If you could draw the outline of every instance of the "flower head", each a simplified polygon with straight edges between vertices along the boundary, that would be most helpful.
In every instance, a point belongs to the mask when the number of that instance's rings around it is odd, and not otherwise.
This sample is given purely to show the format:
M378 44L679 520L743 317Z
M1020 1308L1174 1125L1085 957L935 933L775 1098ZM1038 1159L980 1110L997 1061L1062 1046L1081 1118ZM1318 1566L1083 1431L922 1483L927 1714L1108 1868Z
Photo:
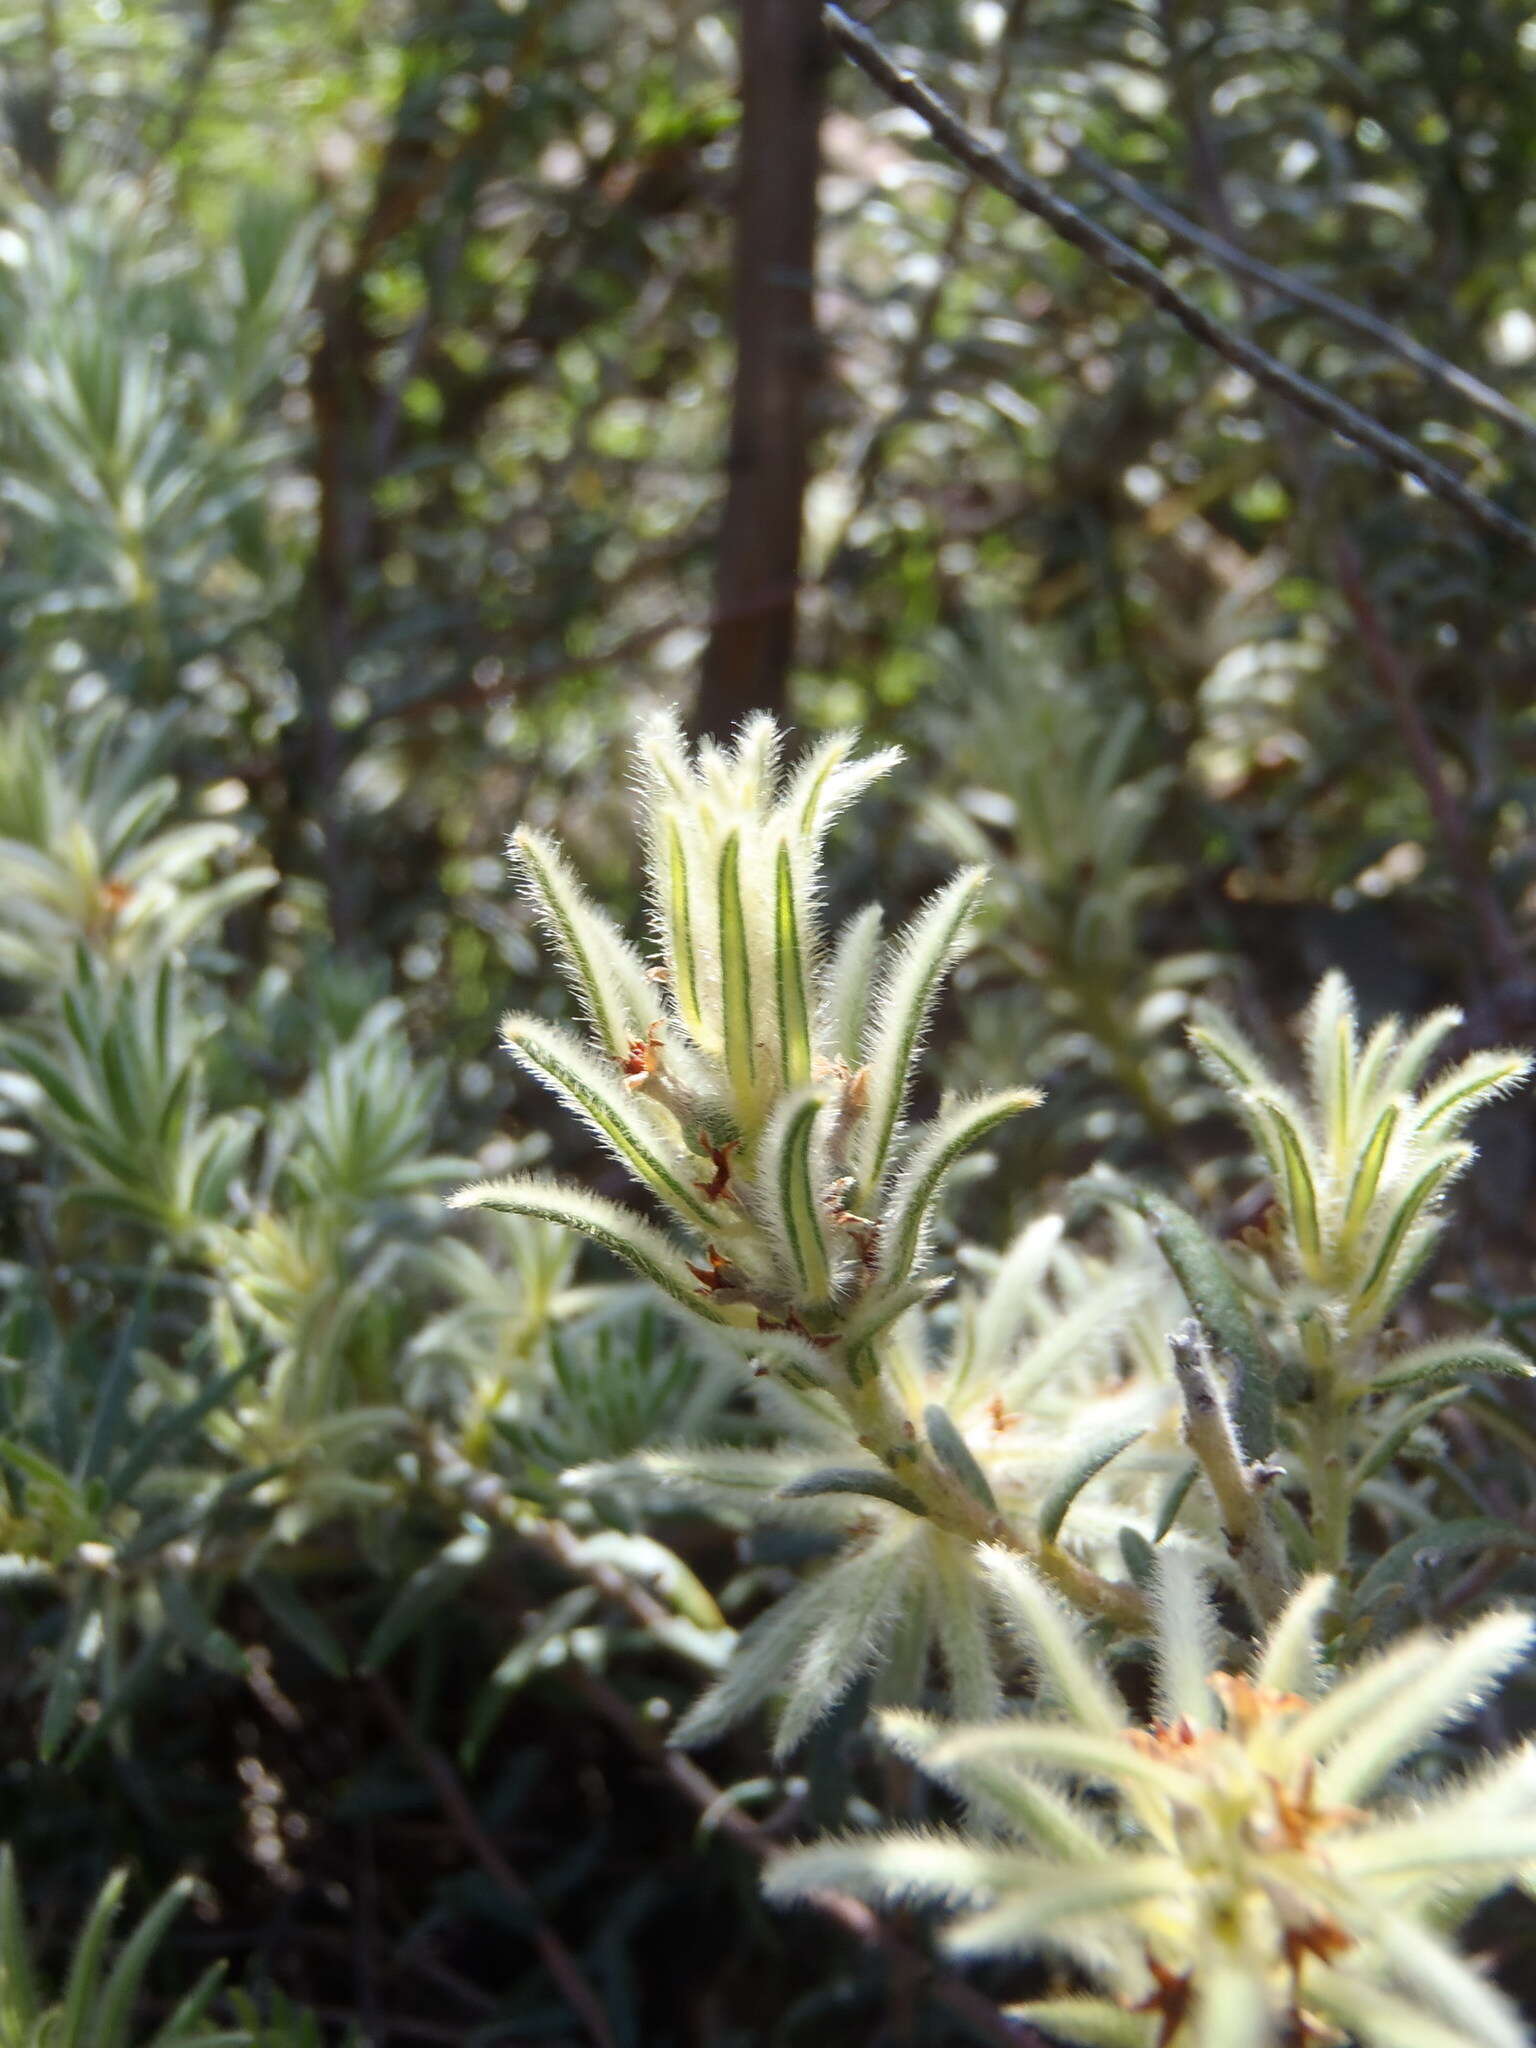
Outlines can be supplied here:
M1522 1082L1531 1068L1528 1056L1510 1051L1479 1051L1424 1085L1429 1061L1462 1017L1453 1008L1435 1012L1406 1032L1396 1018L1386 1018L1362 1041L1352 991L1336 970L1323 977L1306 1014L1303 1033L1309 1100L1286 1088L1228 1022L1208 1015L1191 1035L1198 1050L1235 1101L1273 1175L1283 1234L1280 1261L1338 1338L1357 1339L1379 1329L1427 1257L1440 1232L1439 1199L1475 1156L1460 1132L1479 1107Z
M1066 1613L1022 1559L996 1550L987 1559L1000 1599L1037 1669L1045 1712L957 1728L914 1715L887 1716L889 1739L971 1805L976 1833L930 1832L846 1840L797 1851L769 1880L781 1897L832 1885L877 1896L935 1897L964 1908L947 1941L966 1954L1043 1952L1070 1959L1101 1990L1024 2007L1033 2022L1069 2042L1149 2048L1285 2048L1356 2040L1370 2048L1522 2048L1526 2037L1510 2006L1446 1941L1443 1929L1536 1858L1536 1753L1524 1747L1482 1774L1426 1792L1389 1788L1389 1775L1439 1730L1463 1718L1531 1646L1529 1618L1498 1611L1450 1638L1418 1633L1325 1686L1314 1634L1331 1582L1314 1578L1294 1597L1245 1673L1215 1669L1216 1622L1186 1558L1160 1559L1157 1719L1139 1726Z
M954 1160L998 1122L1036 1099L1019 1088L956 1107L911 1142L902 1126L913 1066L941 980L964 939L981 872L964 872L933 898L894 946L881 946L878 911L866 910L830 945L821 928L821 848L831 820L898 757L891 751L854 761L850 734L828 737L791 772L781 767L782 734L770 718L749 719L729 750L705 742L691 755L672 719L657 719L640 739L639 772L652 927L660 956L650 965L584 894L557 845L536 831L516 834L512 855L590 1025L589 1042L533 1016L508 1017L503 1038L523 1066L565 1099L692 1240L686 1250L615 1204L541 1181L512 1179L465 1191L458 1200L558 1219L601 1242L707 1320L752 1331L778 1360L794 1359L800 1379L820 1380L819 1351L854 1353L924 1291L917 1283L932 1202Z

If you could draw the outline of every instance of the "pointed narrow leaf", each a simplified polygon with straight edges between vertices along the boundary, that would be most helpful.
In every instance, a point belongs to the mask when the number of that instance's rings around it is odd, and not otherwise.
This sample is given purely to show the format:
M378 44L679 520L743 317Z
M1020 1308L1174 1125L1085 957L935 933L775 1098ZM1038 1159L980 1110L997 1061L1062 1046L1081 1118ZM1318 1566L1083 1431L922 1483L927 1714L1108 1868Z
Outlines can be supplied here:
M779 1499L794 1499L836 1494L857 1494L879 1499L896 1506L915 1516L926 1516L926 1510L921 1499L908 1487L880 1467L824 1467L792 1479L776 1489Z
M1482 1372L1517 1378L1536 1377L1536 1365L1511 1345L1487 1335L1437 1339L1396 1355L1370 1382L1375 1390L1390 1390L1453 1380L1472 1372Z
M779 1031L781 1075L787 1088L804 1086L811 1078L812 1047L806 940L802 932L790 848L782 843L777 853L775 883L775 989Z
M510 853L581 1005L607 1052L622 1059L632 1037L642 1037L661 1008L647 979L643 961L584 890L558 846L544 834L524 828L514 835Z
M921 910L900 940L878 995L864 1046L864 1062L869 1070L868 1108L859 1133L859 1160L862 1188L872 1192L882 1183L904 1108L917 1051L943 978L963 942L974 905L986 875L982 869L963 871Z
M879 906L871 903L853 917L840 930L829 965L824 969L822 1006L825 1040L832 1054L856 1066L864 1036L881 935L882 918Z
M966 1440L945 1408L934 1402L924 1409L924 1425L929 1443L938 1458L960 1482L974 1499L991 1514L997 1514L998 1506L989 1481Z
M1269 1150L1298 1247L1307 1260L1315 1259L1321 1251L1321 1230L1317 1192L1306 1142L1288 1106L1272 1093L1249 1097L1249 1105L1261 1131L1269 1137Z
M337 1637L315 1608L300 1595L290 1580L279 1572L256 1571L247 1575L246 1582L274 1622L307 1653L320 1668L336 1679L345 1679L350 1673L346 1653Z
M705 1026L700 995L700 981L691 880L683 837L675 820L668 818L664 830L665 894L668 945L672 963L672 987L682 1021L698 1043L704 1041Z
M740 872L741 846L740 833L730 833L720 853L717 886L724 1044L727 1068L738 1108L749 1113L759 1094L758 1059L755 1036L752 960L742 898Z
M503 1025L504 1042L525 1067L564 1097L632 1173L694 1227L708 1234L718 1223L698 1190L675 1169L636 1100L584 1047L563 1031L531 1018L509 1017Z
M1394 1206L1389 1223L1356 1298L1352 1312L1355 1320L1387 1310L1407 1277L1397 1265L1415 1224L1442 1189L1464 1168L1472 1156L1471 1148L1462 1144L1433 1161Z
M449 1197L448 1206L457 1209L483 1207L557 1224L585 1236L628 1265L663 1292L706 1320L725 1325L728 1321L703 1289L679 1251L662 1232L619 1204L569 1184L532 1177L515 1176L465 1187Z
M900 1284L918 1262L929 1212L946 1175L959 1158L1000 1123L1040 1103L1043 1098L1034 1089L1012 1089L952 1107L923 1133L893 1186L885 1211L881 1245L881 1273L888 1284Z
M785 1246L801 1301L813 1307L827 1302L833 1288L824 1203L820 1200L815 1141L818 1121L824 1106L818 1095L807 1094L782 1102L771 1121L763 1143L763 1175L774 1196L774 1219Z
M1047 1498L1040 1511L1038 1533L1044 1542L1055 1542L1072 1503L1085 1486L1116 1457L1145 1433L1139 1426L1127 1431L1119 1431L1105 1441L1088 1446L1068 1467Z
M1343 1233L1346 1239L1352 1238L1363 1225L1376 1196L1385 1162L1402 1113L1401 1104L1394 1101L1387 1104L1378 1117L1360 1155L1345 1207Z
M1238 1378L1234 1408L1244 1448L1252 1458L1263 1458L1272 1446L1274 1435L1273 1377L1268 1352L1234 1278L1217 1244L1184 1209L1151 1189L1136 1189L1135 1206L1151 1225L1156 1241L1183 1288L1191 1308L1220 1351L1236 1363Z

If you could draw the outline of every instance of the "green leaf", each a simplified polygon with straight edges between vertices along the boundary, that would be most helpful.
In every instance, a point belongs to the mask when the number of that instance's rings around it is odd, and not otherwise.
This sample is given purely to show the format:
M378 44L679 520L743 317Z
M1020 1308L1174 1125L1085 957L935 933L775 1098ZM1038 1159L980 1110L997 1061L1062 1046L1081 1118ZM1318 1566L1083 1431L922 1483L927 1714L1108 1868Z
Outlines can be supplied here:
M39 2008L37 1989L13 1851L8 1843L0 1848L0 2018L4 2023L6 2041L26 2041L37 2019Z
M1273 1094L1251 1096L1249 1104L1260 1128L1270 1139L1269 1152L1284 1192L1285 1204L1298 1247L1306 1260L1318 1258L1322 1243L1317 1191L1304 1138L1287 1105Z
M872 1467L827 1467L793 1478L777 1489L778 1498L793 1499L835 1494L859 1494L883 1500L915 1516L926 1516L926 1508L915 1492L881 1468Z
M797 903L790 847L781 843L777 854L775 885L775 976L782 1078L787 1088L804 1086L811 1078L812 1047L806 964Z
M683 1022L696 1041L702 1042L704 1023L700 997L696 945L693 927L690 883L683 841L675 820L667 820L665 842L667 920L669 949L672 962L672 986Z
M1138 1187L1134 1192L1135 1206L1151 1225L1157 1243L1182 1286L1190 1306L1219 1351L1235 1363L1237 1370L1235 1417L1244 1448L1251 1458L1264 1458L1274 1442L1274 1390L1270 1357L1236 1282L1217 1244L1187 1212L1159 1193Z
M121 1949L109 1974L93 2017L89 2048L126 2048L129 2030L145 1970L160 1941L192 1891L191 1879L183 1878L174 1881L147 1911Z
M246 1676L249 1667L245 1654L231 1636L214 1622L198 1602L185 1578L175 1571L162 1574L156 1582L156 1588L167 1623L174 1637L183 1648L213 1668L233 1676Z
M871 903L850 919L839 932L830 962L824 971L822 1007L826 1040L832 1052L855 1066L864 1035L882 930L882 918L879 906Z
M892 1189L882 1221L881 1273L888 1285L903 1282L917 1263L930 1210L946 1175L959 1158L1000 1123L1043 1101L1039 1091L1020 1087L954 1106L923 1132Z
M1508 1550L1522 1555L1536 1551L1536 1535L1498 1517L1470 1517L1419 1529L1396 1541L1370 1568L1356 1590L1353 1606L1355 1614L1364 1615L1394 1591L1402 1592L1414 1570L1423 1563L1459 1555L1470 1550Z
M1434 1340L1399 1354L1369 1381L1374 1390L1385 1391L1458 1379L1469 1373L1482 1372L1517 1378L1536 1377L1536 1365L1513 1346L1491 1336L1465 1336Z
M255 1371L260 1357L256 1352L229 1371L212 1379L191 1401L159 1413L134 1438L132 1448L119 1466L108 1475L107 1506L129 1497L140 1478L157 1464L169 1447L195 1430L210 1413L227 1402L240 1383Z
M818 1175L815 1160L816 1125L824 1106L820 1096L807 1094L782 1101L770 1122L763 1144L763 1177L774 1195L774 1218L790 1260L803 1303L813 1306L827 1302L833 1286L822 1204L818 1196Z
M544 834L524 828L514 834L511 853L581 1004L608 1053L622 1059L632 1037L643 1036L661 1007L639 956L585 892L557 845Z
M736 1105L744 1125L750 1128L756 1123L755 1106L759 1090L754 1026L752 964L740 887L740 833L730 833L719 856L718 895L723 1030L726 1064Z
M99 1893L76 1941L64 1993L56 2038L57 2048L96 2048L96 2042L86 2028L99 1984L109 1932L120 1906L127 1879L126 1871L119 1870L110 1876Z
M1116 1457L1143 1434L1142 1427L1118 1432L1105 1441L1089 1445L1070 1464L1047 1498L1040 1511L1038 1530L1042 1541L1054 1543L1070 1508L1081 1490Z
M974 1499L992 1515L999 1513L997 1503L986 1475L954 1421L945 1408L935 1403L924 1408L924 1424L929 1443L937 1457L960 1482Z
M1198 1462L1191 1459L1169 1485L1160 1504L1154 1527L1152 1540L1154 1544L1160 1543L1173 1527L1185 1499L1199 1472Z
M1464 1386L1454 1385L1447 1388L1441 1388L1412 1404L1397 1417L1359 1461L1354 1474L1353 1484L1356 1489L1382 1469L1397 1455L1418 1427L1464 1394Z
M455 1209L483 1207L557 1224L581 1234L627 1264L657 1288L705 1320L724 1325L731 1320L715 1307L674 1245L659 1230L619 1204L573 1185L531 1177L514 1176L466 1187L449 1197L448 1206Z
M637 1103L608 1070L571 1036L534 1018L511 1017L503 1025L504 1042L529 1070L566 1098L639 1181L648 1186L687 1221L707 1235L718 1222L696 1189L673 1169Z
M1346 1237L1352 1237L1362 1226L1376 1195L1385 1161L1401 1115L1401 1104L1390 1101L1380 1113L1361 1153L1345 1207L1343 1230Z
M1417 1133L1442 1138L1456 1132L1474 1110L1485 1102L1518 1086L1530 1073L1531 1061L1526 1055L1504 1051L1489 1051L1471 1055L1426 1091L1414 1109Z
M1355 1320L1389 1309L1402 1276L1393 1269L1415 1223L1442 1188L1462 1169L1472 1155L1470 1147L1459 1145L1432 1162L1395 1205L1386 1230L1355 1300L1352 1314Z
M860 1186L867 1194L880 1188L904 1108L916 1053L943 978L963 940L986 873L979 868L963 871L921 910L897 943L896 955L882 982L862 1052L869 1071L867 1112L858 1132Z
M541 1611L534 1626L516 1642L489 1677L475 1701L459 1755L466 1768L472 1768L488 1738L516 1692L538 1671L546 1651L587 1618L597 1604L597 1593L590 1587L580 1586L557 1599Z
M490 1531L476 1528L461 1534L408 1578L375 1626L363 1648L358 1667L363 1674L372 1675L482 1566L490 1548Z
M140 1342L154 1294L154 1277L151 1273L137 1291L132 1312L117 1341L99 1393L91 1431L78 1466L78 1476L83 1482L104 1472L122 1430Z

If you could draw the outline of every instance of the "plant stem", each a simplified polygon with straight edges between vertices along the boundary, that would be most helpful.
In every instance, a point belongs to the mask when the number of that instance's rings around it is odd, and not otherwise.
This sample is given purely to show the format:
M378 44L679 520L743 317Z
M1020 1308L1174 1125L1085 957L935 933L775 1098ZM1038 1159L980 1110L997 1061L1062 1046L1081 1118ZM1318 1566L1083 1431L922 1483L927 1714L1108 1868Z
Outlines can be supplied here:
M1144 1596L1133 1585L1107 1580L1058 1544L1030 1541L993 1505L980 1498L937 1454L910 1415L906 1414L877 1355L859 1377L847 1371L837 1395L864 1446L916 1494L929 1518L941 1528L974 1544L997 1543L1024 1555L1061 1594L1084 1613L1132 1631L1146 1624L1149 1610Z
M1248 1600L1260 1622L1271 1622L1286 1603L1290 1578L1288 1561L1263 1499L1267 1468L1251 1465L1245 1459L1211 1366L1199 1324L1189 1321L1171 1333L1169 1343L1184 1408L1184 1440L1198 1460L1216 1504L1229 1549L1239 1569Z

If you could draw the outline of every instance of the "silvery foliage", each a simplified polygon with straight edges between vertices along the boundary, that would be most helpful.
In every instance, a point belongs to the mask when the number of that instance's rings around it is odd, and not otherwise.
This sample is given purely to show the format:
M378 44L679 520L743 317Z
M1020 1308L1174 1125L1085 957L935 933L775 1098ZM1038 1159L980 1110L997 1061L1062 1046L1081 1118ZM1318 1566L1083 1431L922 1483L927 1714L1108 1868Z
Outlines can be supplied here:
M1426 1079L1432 1059L1461 1019L1455 1010L1438 1011L1409 1028L1390 1016L1364 1036L1345 977L1332 971L1320 984L1302 1022L1304 1087L1290 1087L1226 1019L1204 1014L1190 1036L1247 1126L1274 1194L1268 1214L1221 1254L1250 1308L1280 1398L1276 1415L1281 1461L1301 1482L1311 1560L1336 1573L1348 1565L1352 1508L1362 1494L1391 1495L1391 1458L1476 1373L1529 1376L1530 1362L1497 1336L1468 1332L1402 1345L1391 1323L1411 1282L1427 1264L1445 1227L1444 1195L1476 1156L1463 1134L1470 1116L1527 1077L1531 1061L1519 1051L1480 1050ZM1234 1351L1252 1351L1254 1335L1228 1328ZM1193 1274L1187 1283L1198 1308L1201 1281Z
M1072 1242L1059 1215L1046 1215L1024 1229L1000 1256L969 1252L985 1283L964 1286L935 1348L930 1319L910 1312L891 1331L884 1362L914 1415L941 1411L972 1464L976 1482L1012 1528L1066 1541L1096 1572L1120 1572L1125 1530L1152 1542L1188 1466L1165 1334L1183 1303L1144 1229L1125 1219L1112 1255L1102 1257ZM761 1382L760 1406L777 1439L769 1446L684 1441L567 1475L571 1486L667 1508L698 1507L729 1523L797 1527L836 1547L828 1559L752 1625L726 1673L679 1726L677 1740L703 1742L774 1694L785 1698L776 1733L779 1753L790 1751L861 1675L871 1672L877 1705L920 1699L935 1660L956 1713L978 1717L998 1710L1012 1654L998 1631L970 1539L940 1526L862 1451L846 1415L821 1389L797 1389ZM1180 1536L1217 1562L1222 1555L1209 1530Z
M939 891L892 943L882 943L878 911L859 912L830 945L821 933L821 854L828 825L895 757L853 760L851 735L827 738L790 773L781 768L782 737L771 719L754 718L728 751L705 743L692 758L671 719L651 724L638 750L652 913L661 959L651 967L584 894L556 845L533 831L516 835L513 856L588 1019L587 1039L535 1017L509 1017L504 1039L522 1065L569 1103L666 1212L684 1241L578 1186L518 1176L464 1190L455 1201L546 1219L586 1234L717 1331L730 1332L767 1377L842 1421L847 1461L801 1489L893 1504L968 1545L985 1538L1021 1544L1082 1603L1124 1616L1140 1611L1133 1590L1105 1582L1064 1546L1010 1522L952 1416L901 1363L900 1318L929 1297L929 1222L946 1176L970 1146L1037 1098L1019 1088L949 1105L932 1123L909 1132L904 1115L916 1057L945 972L964 943L982 872L968 869ZM898 1581L872 1570L865 1608L839 1617L838 1691L875 1653Z
M1526 1745L1467 1776L1406 1776L1400 1768L1436 1734L1465 1719L1530 1650L1534 1626L1524 1614L1499 1610L1450 1636L1412 1634L1328 1684L1316 1636L1333 1588L1321 1575L1303 1583L1242 1673L1219 1668L1217 1620L1188 1558L1165 1551L1156 1577L1156 1719L1136 1722L1075 1620L1019 1556L992 1547L982 1558L1000 1607L1037 1676L1038 1710L957 1726L909 1712L884 1717L887 1741L965 1805L970 1825L828 1839L774 1864L768 1889L782 1900L834 1888L882 1901L931 1901L955 1913L945 1944L960 1956L1035 1954L1072 1965L1096 1989L1019 2008L1052 2038L1093 2048L1276 2048L1349 2039L1370 2048L1522 2048L1528 2037L1509 2003L1446 1938L1482 1897L1529 1871L1536 1856L1536 1749Z

